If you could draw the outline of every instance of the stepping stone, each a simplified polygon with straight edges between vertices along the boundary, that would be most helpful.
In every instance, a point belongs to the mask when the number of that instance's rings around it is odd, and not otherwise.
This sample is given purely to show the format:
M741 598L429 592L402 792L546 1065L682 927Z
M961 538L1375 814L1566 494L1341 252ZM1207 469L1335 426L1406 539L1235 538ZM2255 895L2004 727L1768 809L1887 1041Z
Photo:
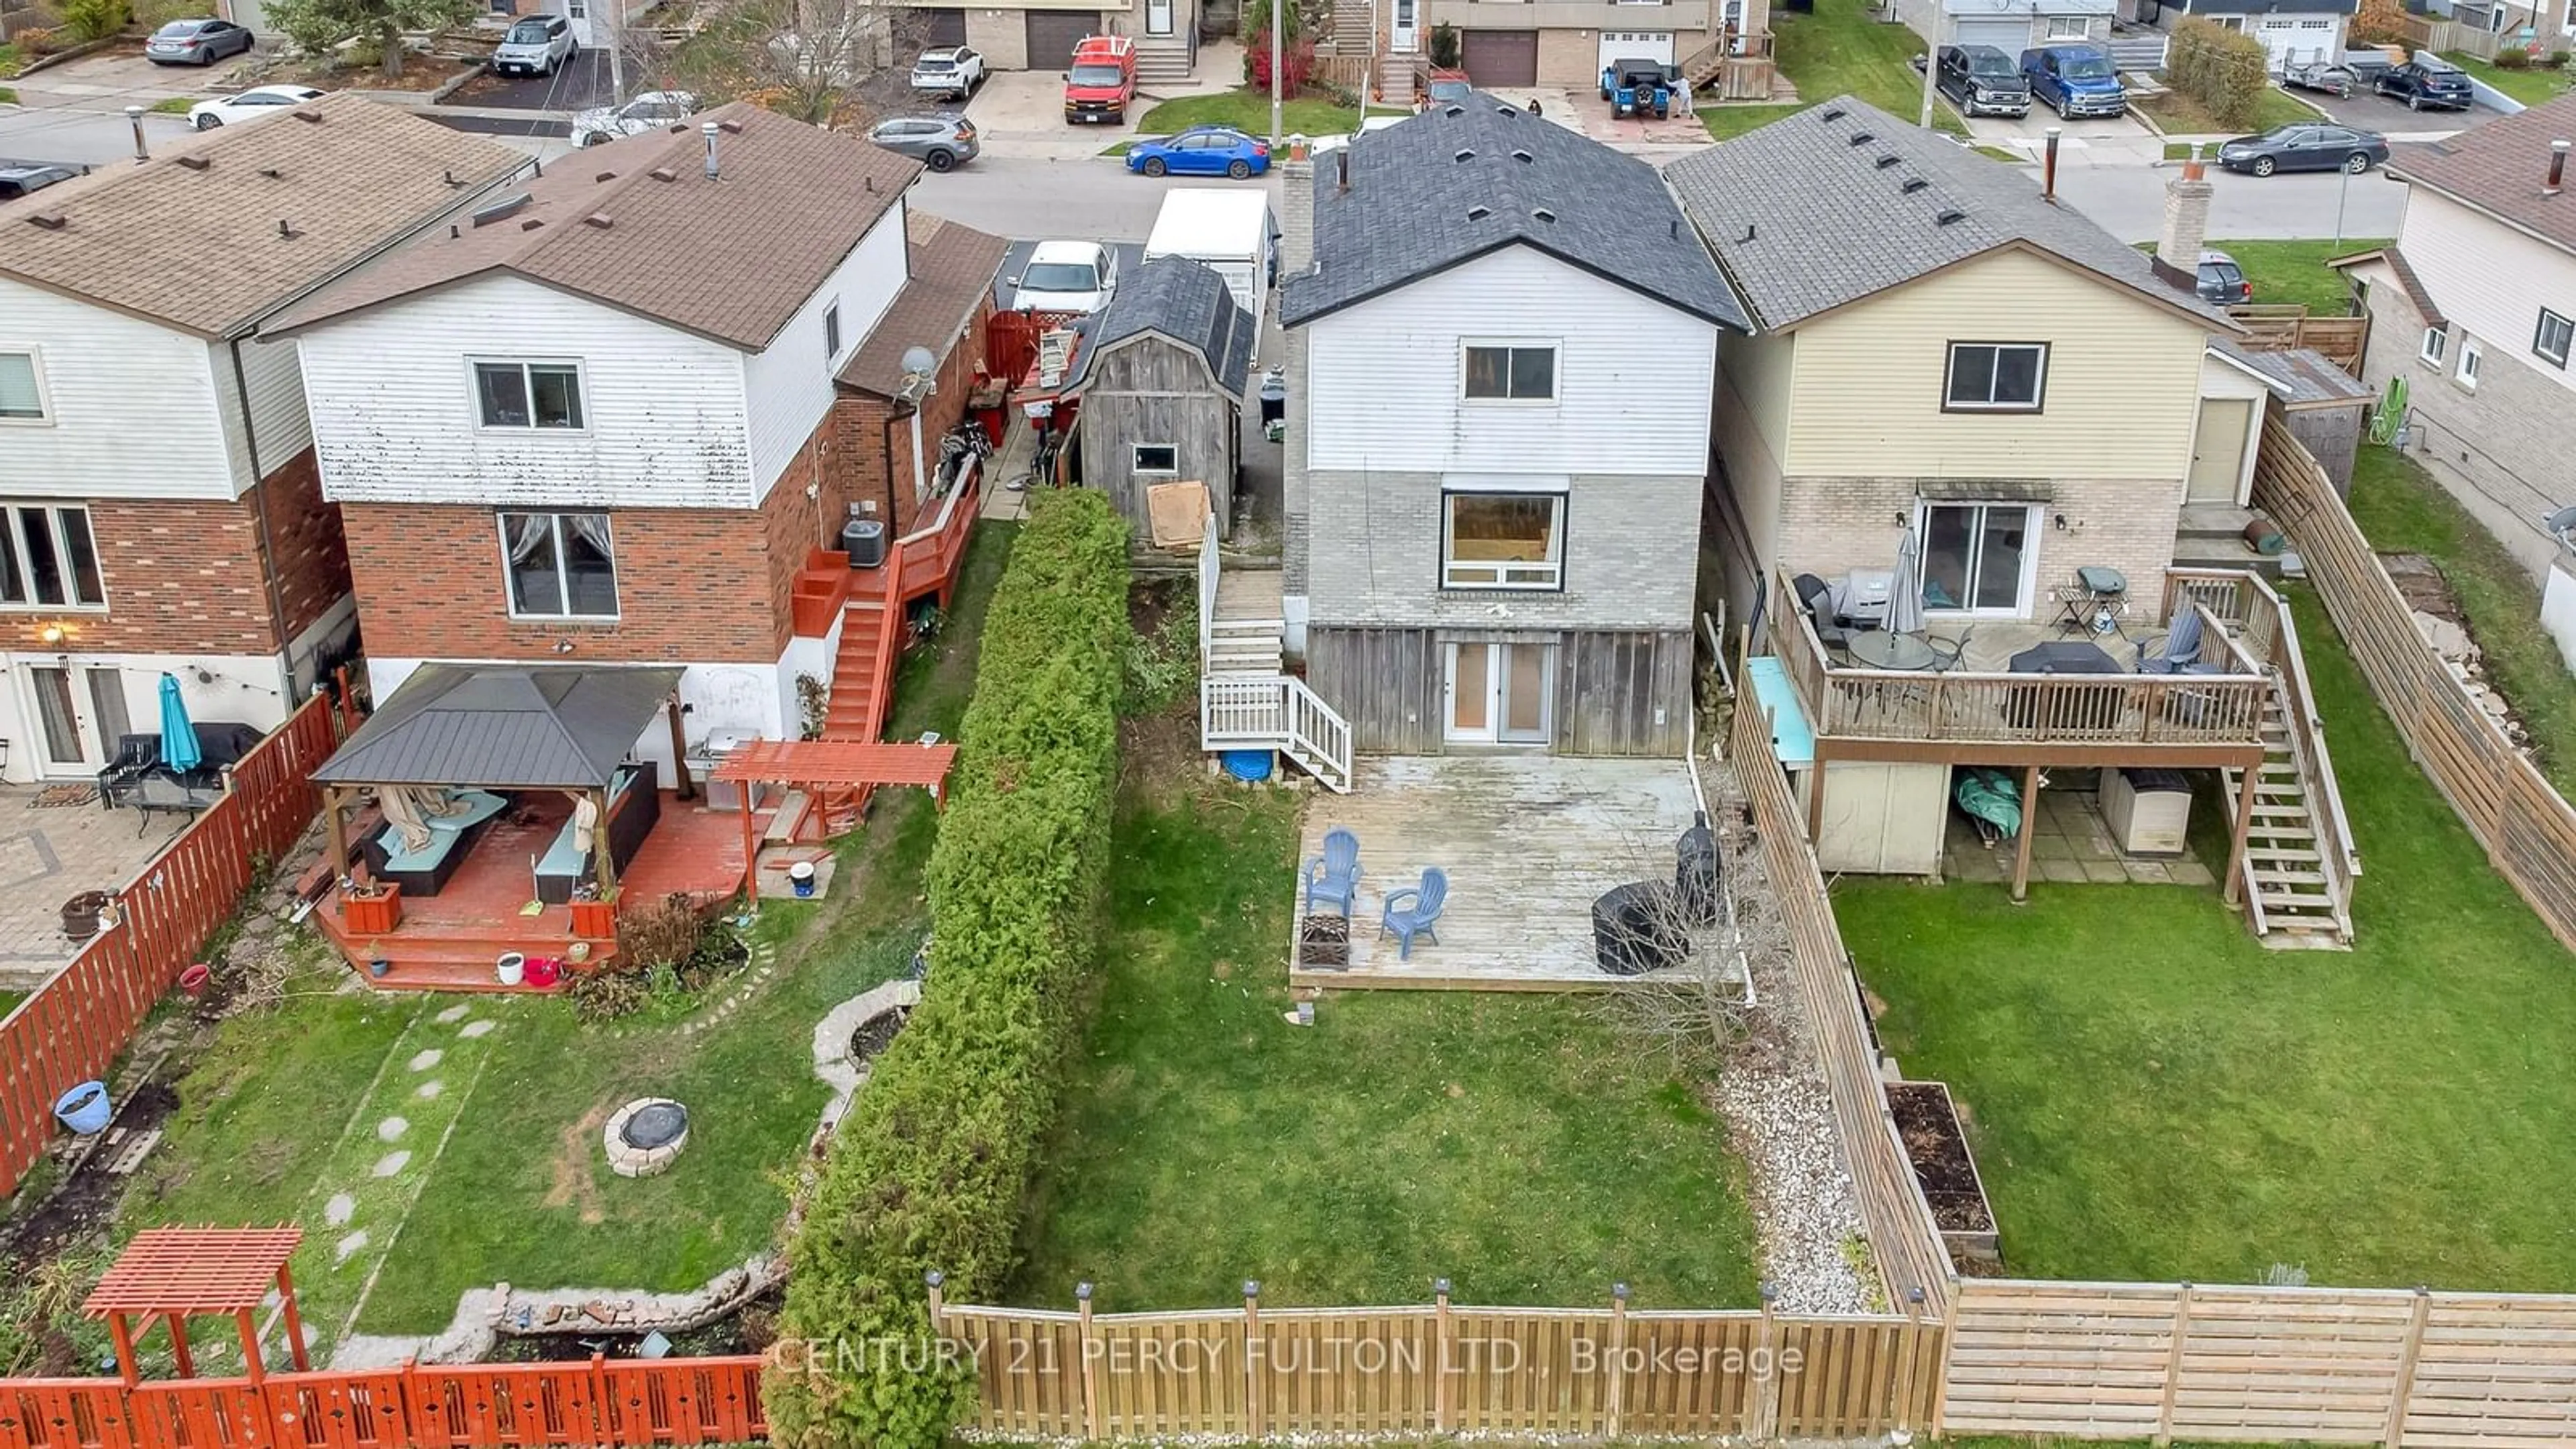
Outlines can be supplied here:
M489 1033L497 1025L493 1020L479 1019L467 1023L461 1028L460 1035L468 1039L478 1038Z
M339 1240L335 1247L335 1266L339 1263L344 1263L353 1255L363 1250L368 1244L369 1236L366 1231L360 1230L348 1234Z
M434 1048L424 1050L413 1057L408 1064L410 1071L421 1072L434 1068L443 1058L443 1051Z
M333 1195L325 1205L325 1225L336 1228L347 1225L353 1219L356 1203L352 1194L342 1192Z
M398 1116L389 1116L378 1124L376 1131L380 1140L389 1143L396 1141L408 1130L409 1123L405 1118Z
M471 1007L470 1003L459 1003L443 1010L433 1019L442 1024L450 1024L462 1020L470 1013Z
M408 1150L397 1150L379 1159L372 1169L373 1175L378 1178L390 1178L401 1172L407 1165L412 1155Z
M424 1100L433 1100L443 1092L443 1081L432 1079L420 1084L415 1090L415 1096Z

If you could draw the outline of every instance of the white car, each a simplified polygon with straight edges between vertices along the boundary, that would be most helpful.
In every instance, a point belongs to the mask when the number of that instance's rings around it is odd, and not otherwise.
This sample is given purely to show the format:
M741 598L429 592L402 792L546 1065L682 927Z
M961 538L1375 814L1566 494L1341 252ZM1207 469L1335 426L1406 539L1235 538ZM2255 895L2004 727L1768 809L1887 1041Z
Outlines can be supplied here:
M578 146L592 146L662 128L691 116L699 109L697 96L681 91L644 92L622 106L593 108L577 113L572 123L572 141Z
M970 98L974 89L986 76L986 65L981 55L966 46L926 50L918 59L910 74L910 87L915 94L943 100Z
M530 15L514 21L491 56L490 70L500 76L519 74L550 77L577 53L577 39L564 15Z
M1117 283L1117 262L1114 250L1098 242L1060 240L1037 243L1023 271L1013 279L1013 308L1090 314L1108 305Z
M278 84L252 87L232 96L197 103L188 110L188 118L194 130L207 131L229 124L235 125L285 114L296 107L323 98L327 92L306 86Z

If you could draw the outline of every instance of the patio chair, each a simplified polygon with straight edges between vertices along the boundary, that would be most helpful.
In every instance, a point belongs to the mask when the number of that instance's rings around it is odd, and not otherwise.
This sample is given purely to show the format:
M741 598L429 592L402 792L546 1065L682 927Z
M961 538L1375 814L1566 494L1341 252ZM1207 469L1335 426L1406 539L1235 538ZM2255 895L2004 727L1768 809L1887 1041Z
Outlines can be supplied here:
M1950 640L1927 634L1924 638L1936 657L1931 672L1938 673L1950 672L1960 668L1973 631L1972 627L1963 631L1957 639Z
M1361 869L1358 858L1359 845L1354 833L1344 827L1333 827L1325 833L1322 853L1305 864L1305 911L1311 916L1320 902L1333 907L1345 918L1350 914Z
M1854 631L1834 609L1831 586L1814 574L1800 574L1791 581L1801 603L1811 620L1818 638L1830 653L1846 650Z
M1383 903L1380 939L1391 933L1399 940L1399 960L1409 961L1411 947L1417 935L1439 944L1434 926L1445 904L1447 881L1446 872L1435 866L1424 870L1419 887L1390 892Z

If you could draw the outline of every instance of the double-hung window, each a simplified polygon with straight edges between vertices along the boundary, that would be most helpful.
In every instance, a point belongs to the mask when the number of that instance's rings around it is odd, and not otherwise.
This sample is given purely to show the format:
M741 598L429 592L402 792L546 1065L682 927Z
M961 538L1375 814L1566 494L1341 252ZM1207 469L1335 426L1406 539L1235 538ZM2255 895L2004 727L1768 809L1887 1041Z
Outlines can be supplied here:
M1444 495L1442 584L1445 588L1554 590L1563 587L1563 529L1565 497L1561 494L1454 492Z
M2539 314L2532 349L2541 359L2563 370L2568 366L2572 344L2576 344L2576 321L2547 309L2542 309Z
M0 424L46 422L50 415L37 355L31 349L0 349Z
M1556 399L1557 347L1552 343L1496 343L1467 343L1463 349L1463 397L1470 402L1548 402Z
M1944 398L1946 411L2040 411L2042 404L2049 347L2043 343L1954 342L1950 344Z
M527 428L553 430L579 430L585 426L580 371L576 364L566 363L476 362L473 369L480 422L484 428Z
M618 607L610 518L606 513L502 512L498 518L511 615L528 618L616 618Z
M2481 344L2476 339L2464 339L2460 347L2455 379L2462 388L2473 391L2478 387L2482 368L2483 352Z
M7 536L0 539L0 606L27 608L105 608L106 602L100 565L86 508L75 505L25 503L0 506L0 528Z

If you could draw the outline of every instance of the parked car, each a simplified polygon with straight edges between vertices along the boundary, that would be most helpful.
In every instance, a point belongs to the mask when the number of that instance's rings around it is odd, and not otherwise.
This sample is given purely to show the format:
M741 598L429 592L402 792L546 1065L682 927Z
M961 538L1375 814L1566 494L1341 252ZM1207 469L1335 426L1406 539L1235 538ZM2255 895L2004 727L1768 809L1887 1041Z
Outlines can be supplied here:
M2289 67L2283 74L2285 87L2332 95L2339 98L2350 96L2359 85L2356 75L2348 66L2336 62L2312 61Z
M1077 44L1065 77L1064 109L1067 122L1079 124L1095 122L1122 124L1136 96L1136 45L1132 38L1120 36L1093 36Z
M1191 128L1171 137L1136 142L1125 157L1128 170L1155 178L1169 174L1192 175L1221 175L1239 180L1265 173L1270 167L1269 145L1233 128L1209 125Z
M253 35L248 29L227 20L212 18L171 20L154 32L145 45L145 57L155 65L209 65L228 56L246 54L253 48Z
M1057 240L1037 243L1021 273L1011 279L1014 309L1091 313L1106 307L1117 284L1117 260L1114 250L1098 242Z
M2216 158L2228 169L2266 177L2278 171L2312 171L2342 169L2358 175L2389 159L2389 147L2383 136L2338 125L2318 123L2292 123L2258 135L2238 137L2222 142Z
M0 202L17 199L40 189L86 173L88 167L17 160L0 160Z
M572 140L576 146L592 146L664 127L693 115L699 108L698 97L686 91L656 91L643 93L621 106L592 108L577 113L572 123Z
M916 95L927 96L935 100L967 100L986 77L986 65L979 53L964 45L926 50L916 61L910 73L910 88Z
M2195 291L2203 299L2222 305L2238 305L2251 301L2251 285L2236 260L2225 251L2205 250L2200 255L2196 268Z
M209 131L228 124L241 124L285 114L297 106L322 98L327 92L307 86L279 84L253 87L232 96L195 103L187 113L190 124L198 131Z
M2026 116L2031 106L2031 90L2012 58L1996 47L1981 45L1941 46L1936 87L1966 116L1992 115L2015 117Z
M1464 70L1434 67L1428 71L1418 103L1424 107L1462 102L1471 98L1474 88L1472 80Z
M2020 60L2021 69L2034 101L2052 107L2062 119L2119 116L2127 110L2127 97L2112 60L2103 48L2089 44L2068 44L2024 50Z
M512 24L491 57L491 70L500 75L525 74L549 77L577 51L577 41L566 18L560 15L535 15L520 18Z
M880 122L868 132L868 139L876 145L922 161L932 171L944 173L979 154L980 142L976 129L965 117L953 115L900 116Z
M2474 103L2474 93L2466 73L2453 66L2420 58L2388 69L2375 80L2373 90L2379 95L2404 101L2411 110L2435 109L2468 110Z
M1611 104L1614 118L1643 117L1650 113L1658 119L1669 117L1672 96L1670 71L1662 62L1649 59L1625 58L1614 61L1603 70L1600 81L1601 98Z

